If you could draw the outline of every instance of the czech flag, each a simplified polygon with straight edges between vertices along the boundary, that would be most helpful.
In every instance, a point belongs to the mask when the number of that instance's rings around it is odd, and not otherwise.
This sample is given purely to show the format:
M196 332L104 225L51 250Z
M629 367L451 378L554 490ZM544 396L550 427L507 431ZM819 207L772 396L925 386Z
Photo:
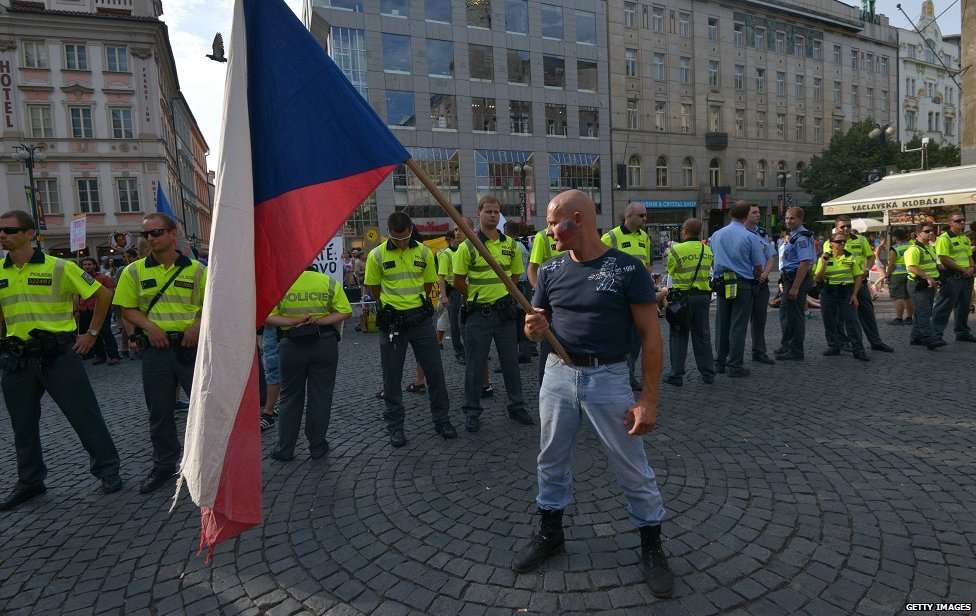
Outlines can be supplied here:
M723 210L728 209L728 193L724 192L718 192L718 209Z
M202 515L201 548L208 546L208 559L215 545L261 523L261 455L256 328L353 211L395 167L410 156L282 0L236 0L227 69L218 179L201 331L180 473Z

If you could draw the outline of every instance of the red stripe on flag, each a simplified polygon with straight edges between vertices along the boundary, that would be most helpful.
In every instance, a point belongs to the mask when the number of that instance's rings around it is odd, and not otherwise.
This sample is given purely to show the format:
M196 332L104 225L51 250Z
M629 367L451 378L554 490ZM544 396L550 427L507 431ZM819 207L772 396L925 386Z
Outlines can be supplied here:
M295 190L256 205L254 218L255 230L256 314L258 327L301 273L332 238L343 223L396 166L389 165L344 178Z
M258 387L258 358L255 354L223 459L223 464L213 508L201 507L201 551L206 545L208 562L217 543L235 536L261 523L261 453L260 430L257 413L260 407Z

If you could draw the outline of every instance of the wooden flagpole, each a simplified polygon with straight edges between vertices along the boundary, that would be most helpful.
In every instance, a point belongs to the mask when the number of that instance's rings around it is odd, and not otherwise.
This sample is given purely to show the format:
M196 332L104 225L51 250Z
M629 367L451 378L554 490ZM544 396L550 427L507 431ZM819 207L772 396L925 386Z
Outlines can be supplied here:
M407 160L405 164L409 167L457 226L472 243L478 252L485 260L526 314L532 314L534 310L531 304L521 293L509 274L504 271L475 233L466 223L461 215L432 182L419 165L412 158ZM546 330L546 339L554 351L568 364L572 363L569 355L550 330Z

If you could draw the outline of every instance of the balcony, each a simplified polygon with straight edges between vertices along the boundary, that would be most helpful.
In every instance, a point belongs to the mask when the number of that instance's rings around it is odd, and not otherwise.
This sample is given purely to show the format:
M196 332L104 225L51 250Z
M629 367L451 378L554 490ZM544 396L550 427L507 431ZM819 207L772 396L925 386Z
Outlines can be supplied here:
M705 144L707 149L712 150L725 150L728 146L728 133L724 132L709 132L705 134Z

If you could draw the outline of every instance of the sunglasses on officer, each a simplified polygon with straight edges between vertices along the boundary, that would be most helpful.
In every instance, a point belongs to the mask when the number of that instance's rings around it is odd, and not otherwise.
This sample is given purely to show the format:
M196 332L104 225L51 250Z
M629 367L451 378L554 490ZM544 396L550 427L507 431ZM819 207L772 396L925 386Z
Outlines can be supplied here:
M147 239L151 236L157 238L172 230L173 229L155 229L144 231L140 231L141 238Z
M954 223L961 224L965 224L965 218L959 218L957 219L952 219L951 222Z
M0 227L0 232L1 232L7 235L14 235L23 231L27 231L27 228L13 227Z

